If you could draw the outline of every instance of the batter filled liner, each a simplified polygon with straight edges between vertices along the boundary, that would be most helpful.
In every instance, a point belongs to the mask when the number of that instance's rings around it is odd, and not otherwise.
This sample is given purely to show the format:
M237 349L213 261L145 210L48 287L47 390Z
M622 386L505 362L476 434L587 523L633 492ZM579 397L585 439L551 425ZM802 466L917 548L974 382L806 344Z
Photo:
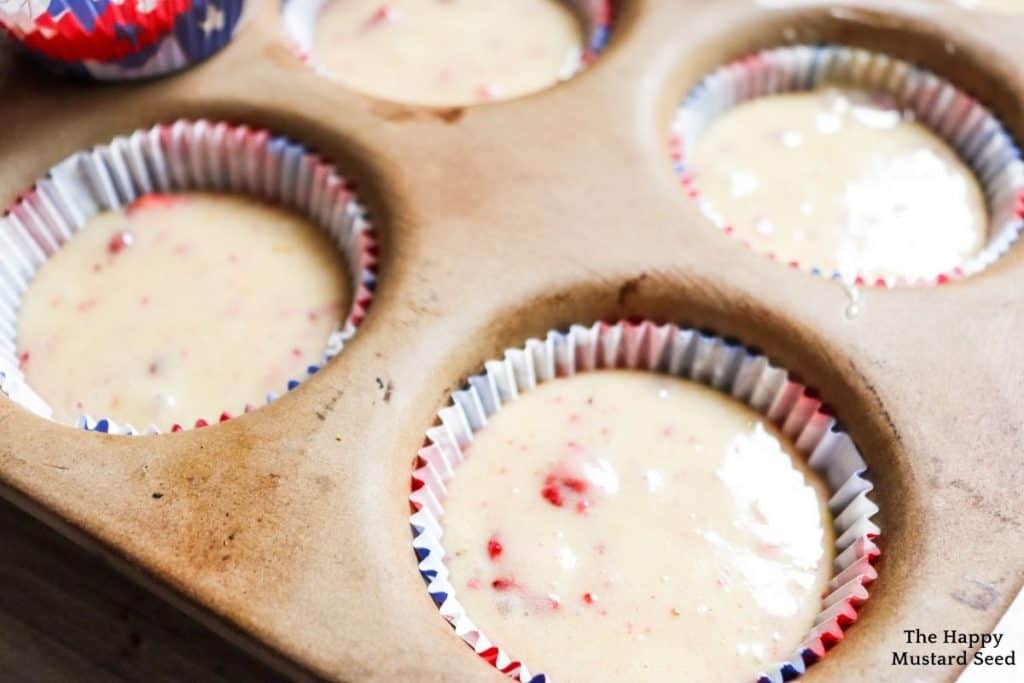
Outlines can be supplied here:
M457 596L470 588L463 584L469 577L453 577L444 558L450 549L443 535L449 481L458 475L460 462L471 456L474 437L507 402L549 380L592 370L617 368L661 373L698 382L729 395L772 421L825 481L830 495L828 506L836 536L836 555L824 600L810 630L795 648L765 665L760 681L779 681L798 675L842 638L843 627L856 619L856 607L868 598L864 586L877 576L870 563L878 556L877 527L869 520L878 509L867 496L872 486L863 476L866 467L851 439L835 427L835 420L820 411L820 401L809 396L804 386L790 379L785 371L772 366L763 356L751 354L741 347L672 325L596 323L591 329L575 326L567 333L550 332L545 340L530 340L523 349L507 350L504 360L487 362L487 373L470 378L468 389L454 393L452 405L439 413L441 424L428 431L428 445L421 450L413 477L413 515L414 545L429 591L445 617L478 654L520 681L552 680L527 668L539 663L519 661L520 656L482 632ZM565 502L579 494L570 486L561 497Z
M72 425L81 413L107 414L121 422L170 428L174 424L191 424L198 416L217 415L227 406L256 406L321 357L324 348L349 306L348 277L335 245L312 221L270 204L232 194L195 192L145 196L122 211L105 211L91 218L85 227L43 264L26 291L18 314L17 352L26 381L53 407L55 419Z
M23 295L40 267L97 214L130 206L139 199L177 192L205 191L246 196L261 200L308 218L325 233L344 260L351 294L348 309L340 311L340 324L330 332L322 349L299 374L264 396L267 402L295 387L340 352L366 314L375 285L376 247L371 225L348 183L329 165L298 144L258 129L221 123L183 120L141 131L86 152L78 152L56 166L0 220L0 241L4 258L0 265L0 319L5 333L0 338L0 387L9 397L43 417L54 418L54 411L24 379L15 345L16 322ZM74 423L85 429L121 434L162 431L157 425L132 425L101 416L80 415ZM225 420L249 408L243 405L225 405L215 414L195 416L195 423L171 424L170 431ZM240 353L239 349L228 344L220 353Z
M434 0L398 0L383 5L377 0L332 0L327 2L317 21L313 55L335 78L352 89L381 99L433 106L460 106L525 95L551 86L580 69L583 37L579 23L571 11L557 0L521 0L512 4L503 0L477 0L472 3L451 3Z
M614 10L610 0L529 0L524 3L488 2L473 6L422 0L403 0L386 4L357 0L284 0L283 15L284 26L297 55L325 77L372 97L408 104L435 107L456 107L508 99L543 90L569 78L595 59L610 39Z
M671 155L682 185L711 218L709 222L758 251L791 266L852 284L873 284L883 286L939 284L976 273L997 260L1016 240L1024 223L1024 164L1012 139L991 112L967 94L933 74L901 60L860 49L837 46L796 46L763 51L720 68L702 80L681 104L672 127ZM888 168L903 180L920 181L922 168L943 182L930 182L932 192L947 192L958 183L956 176L932 172L937 168L954 168L935 151L940 138L972 171L982 192L988 216L983 236L976 235L976 218L961 215L963 228L956 239L940 239L944 246L934 258L921 259L915 250L929 251L930 241L955 218L945 211L937 217L928 205L917 211L920 230L893 239L884 235L866 250L861 236L854 235L854 258L827 263L808 261L816 252L800 249L772 251L770 232L799 233L801 216L790 225L781 217L745 218L745 209L719 201L713 207L702 191L699 165L694 164L701 137L713 135L716 122L742 107L770 106L774 95L820 92L831 92L861 91L885 102L884 107L851 107L847 96L846 109L876 125L883 116L898 114L897 128L926 128L939 138L928 143L924 159L906 154ZM871 182L850 185L857 198L883 192L894 183L878 183L879 172L866 167ZM901 224L898 214L904 197L887 197L880 203L888 214L881 226ZM802 186L811 197L821 175L836 171L827 163L808 171ZM964 193L964 209L980 214L976 188L955 187ZM878 234L876 216L865 215L854 220ZM786 130L780 128L778 164L785 164ZM730 211L735 208L746 225L742 231L730 223ZM833 111L824 114L843 124ZM788 202L790 197L774 197L777 202Z

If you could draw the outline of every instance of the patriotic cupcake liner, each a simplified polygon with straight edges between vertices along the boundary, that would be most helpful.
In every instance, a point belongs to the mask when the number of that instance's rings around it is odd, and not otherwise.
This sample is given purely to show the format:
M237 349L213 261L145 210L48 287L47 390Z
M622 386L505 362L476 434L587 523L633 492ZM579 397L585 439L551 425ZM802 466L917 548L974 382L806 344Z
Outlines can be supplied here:
M560 81L568 80L585 67L594 61L610 41L615 12L612 0L560 0L568 6L581 21L587 42L578 59L571 60L559 76ZM321 76L336 81L338 80L330 70L316 59L313 50L317 20L322 9L329 3L337 0L283 0L283 19L286 39L294 54Z
M836 420L822 411L822 404L807 387L760 355L720 338L670 324L618 322L614 324L598 323L588 328L576 324L567 332L549 331L545 339L529 339L524 347L506 350L503 360L487 361L484 372L469 378L467 388L453 393L451 404L438 412L439 423L427 431L426 445L420 450L412 473L411 518L413 546L428 592L456 633L482 658L520 683L542 683L549 680L545 675L532 673L525 664L490 640L460 605L446 566L442 522L447 488L476 432L486 427L488 419L506 404L543 382L597 369L624 368L676 376L710 386L753 408L777 425L826 482L832 495L828 504L836 534L833 576L811 631L790 656L759 675L757 683L780 683L798 677L844 637L844 629L857 620L857 608L870 597L865 586L878 578L873 564L881 553L875 542L881 531L870 519L879 511L868 495L874 487L865 476L866 465L852 439L836 426Z
M201 190L248 195L305 215L326 232L345 258L353 299L346 317L328 339L323 354L307 367L304 376L288 381L280 393L290 391L339 353L353 336L371 304L376 278L376 242L367 212L357 200L350 184L330 165L302 145L260 129L220 122L180 120L115 138L111 143L73 154L53 168L0 219L0 392L43 418L52 418L52 409L26 382L16 354L16 323L22 297L41 265L101 211L122 209L144 195ZM89 431L129 435L141 432L135 426L82 414L75 425ZM227 421L233 414L227 410L209 421ZM144 433L159 433L156 426L143 427ZM195 428L207 426L207 419L197 419ZM265 402L275 401L279 393L269 393ZM231 410L248 411L250 406L235 406ZM171 431L182 431L183 425L173 425Z
M907 111L947 142L973 171L984 192L989 216L989 229L985 247L951 271L913 280L893 276L867 279L860 273L830 271L815 264L789 260L789 266L854 285L868 284L885 287L941 284L978 273L1003 255L1017 239L1024 225L1024 163L1013 139L990 110L946 80L906 61L862 49L840 46L795 46L765 50L724 65L705 77L687 96L675 114L670 141L670 155L682 186L689 196L701 202L700 189L688 166L687 155L707 126L734 106L753 99L781 93L807 91L827 86L853 87L891 96L898 107ZM715 226L735 237L735 232L726 222L712 221ZM768 254L774 260L784 255Z
M3 0L0 4L0 22L12 36L53 57L73 59L100 56L104 50L111 59L121 52L131 52L140 41L154 42L155 38L171 30L177 17L191 6L193 0L130 0L121 2L106 0Z
M154 77L180 70L206 59L229 43L243 13L245 0L0 0L0 26L33 57L54 71L101 80L129 80Z

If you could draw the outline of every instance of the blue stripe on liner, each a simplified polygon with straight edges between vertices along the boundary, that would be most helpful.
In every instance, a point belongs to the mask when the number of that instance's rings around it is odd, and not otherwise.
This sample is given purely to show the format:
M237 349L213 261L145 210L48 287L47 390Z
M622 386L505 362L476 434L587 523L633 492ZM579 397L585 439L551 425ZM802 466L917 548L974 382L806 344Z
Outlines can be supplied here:
M798 671L791 663L786 663L781 667L780 672L781 672L783 681L790 681L794 680L800 676L802 672Z
M138 69L144 67L163 46L165 42L171 38L165 37L155 43L137 50L124 56L116 61L117 64L128 69Z
M70 12L81 26L90 32L93 30L99 17L105 12L111 0L52 0L46 10L46 14L57 20L66 12Z
M115 34L117 38L128 40L134 45L136 44L139 32L139 27L119 24L114 27Z
M823 51L827 48L821 46L815 46L812 51L812 56L803 80L803 88L807 90L813 89L816 84L814 78L821 60Z
M174 34L177 38L180 46L192 64L204 59L223 48L230 40L238 21L243 0L194 0L193 6L177 18L174 29Z

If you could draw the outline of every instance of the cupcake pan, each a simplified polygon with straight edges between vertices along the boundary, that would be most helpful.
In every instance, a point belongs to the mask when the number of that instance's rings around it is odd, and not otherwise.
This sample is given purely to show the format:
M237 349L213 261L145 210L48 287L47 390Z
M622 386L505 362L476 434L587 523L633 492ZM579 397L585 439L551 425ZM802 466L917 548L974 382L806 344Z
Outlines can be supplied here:
M883 550L870 596L842 641L800 679L812 683L954 681L956 668L903 669L890 664L907 628L990 631L1024 582L1021 407L1018 400L1024 364L1016 341L1024 336L1019 283L1024 261L1019 243L979 273L944 286L859 290L859 315L848 319L849 294L840 284L771 262L715 231L680 189L665 145L678 104L705 75L735 58L784 44L851 45L901 58L949 80L992 110L1016 140L1024 139L1024 18L968 13L936 2L777 3L645 1L621 4L613 40L592 67L557 88L524 99L446 113L382 105L328 84L292 54L275 3L255 4L234 45L201 68L143 87L85 88L42 77L22 63L0 81L6 134L0 136L0 199L6 206L62 158L125 134L179 118L234 121L303 142L355 179L381 243L380 281L370 313L343 352L300 387L257 411L206 429L126 439L58 426L0 397L0 488L6 496L127 568L165 595L293 675L344 681L508 681L453 634L424 588L410 540L408 496L413 461L436 414L489 358L573 323L638 318L676 323L742 341L819 392L856 444L870 471Z
M267 403L295 387L339 353L367 312L375 285L375 240L365 211L338 171L298 144L265 131L223 123L181 120L116 138L111 143L73 154L55 166L0 219L0 327L5 335L0 343L0 392L43 417L51 417L52 411L24 380L15 353L15 331L21 299L37 270L99 212L122 209L146 194L205 190L250 196L304 215L330 234L350 277L351 302L345 318L327 340L322 357L309 359L305 377L292 379L265 398ZM86 430L129 435L139 431L134 426L83 414L76 424ZM228 419L246 407L226 405L219 416L195 416L195 428ZM150 434L159 432L156 426L139 426ZM184 426L175 424L170 431L180 431Z
M506 349L503 360L488 361L485 372L471 377L466 388L453 394L452 403L438 413L439 425L427 432L428 445L421 449L412 478L411 494L413 545L428 592L457 634L480 656L502 672L524 683L544 683L548 679L489 639L460 604L446 566L443 533L445 483L454 478L476 431L486 428L488 418L541 383L594 370L620 368L675 376L710 386L761 413L780 428L830 489L828 506L835 532L834 572L813 627L789 658L765 668L757 678L758 683L779 683L804 673L807 666L821 660L829 647L844 639L844 627L857 620L857 608L869 598L865 586L878 578L872 563L879 557L878 527L870 520L879 510L869 497L872 485L865 475L866 465L850 437L835 428L835 419L820 411L821 401L813 397L804 386L762 356L708 334L650 322L605 324L599 322L590 327L574 326L567 332L549 331L544 340L530 338L523 348Z

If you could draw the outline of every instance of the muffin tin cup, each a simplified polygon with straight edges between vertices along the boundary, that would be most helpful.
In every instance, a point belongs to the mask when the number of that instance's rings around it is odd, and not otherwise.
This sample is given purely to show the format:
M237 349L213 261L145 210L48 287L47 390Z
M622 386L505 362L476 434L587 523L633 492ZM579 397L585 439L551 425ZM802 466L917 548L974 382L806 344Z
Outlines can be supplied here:
M7 33L34 58L54 71L99 80L130 80L154 77L180 70L206 59L230 42L244 9L245 0L139 0L68 3L63 0L29 0L12 13L0 9L0 23Z
M611 0L559 0L571 9L581 23L586 42L578 58L570 61L559 75L558 82L569 80L581 70L594 61L605 48L610 40L614 18L614 8ZM283 0L282 16L286 39L293 53L322 77L337 81L336 77L327 67L317 60L314 51L316 25L320 13L331 0Z
M900 59L862 49L833 45L783 47L762 51L724 65L707 76L689 93L675 114L670 141L670 154L681 184L691 197L701 202L700 189L687 164L687 155L704 129L718 117L740 103L775 94L809 91L828 86L851 87L891 96L899 108L906 111L950 145L973 172L985 195L989 224L986 244L980 251L950 271L919 279L889 276L866 279L859 273L826 270L816 264L790 260L786 265L854 285L868 284L883 287L941 284L978 273L1003 255L1017 239L1024 225L1024 163L1014 141L994 115L974 98L935 74ZM728 235L736 235L729 225L711 221ZM718 207L728 219L727 207ZM767 254L778 261L782 255Z
M76 153L56 165L0 219L0 391L24 407L45 418L53 416L50 407L26 382L15 351L16 320L23 296L41 265L101 211L123 209L144 195L202 190L249 196L296 212L326 231L343 256L351 288L351 303L345 319L330 335L322 355L309 365L302 377L290 379L280 392L290 391L338 354L355 333L370 306L376 279L376 241L365 209L356 199L351 187L335 168L299 144L257 128L220 122L180 120L115 138L111 143ZM79 416L77 426L87 430L117 434L137 434L140 430L107 417ZM195 428L250 410L249 406L227 406L219 416L198 417ZM266 395L267 404L277 398L278 392ZM160 432L155 426L147 427L145 433ZM173 425L170 431L181 431L183 425Z
M548 680L543 674L532 674L527 665L491 641L472 620L459 601L445 565L442 522L447 483L454 477L474 436L502 406L541 383L597 369L633 369L679 377L710 386L753 408L779 427L827 484L831 494L828 505L836 535L833 575L811 631L789 658L759 675L758 683L780 683L797 677L844 637L844 629L857 619L857 608L869 598L866 586L878 577L872 564L881 554L875 541L881 531L871 520L879 508L868 498L873 486L865 477L866 465L852 439L836 427L836 419L821 411L821 402L803 385L763 356L717 337L673 325L645 322L572 326L568 332L549 331L544 340L530 338L523 348L506 350L503 360L487 361L484 372L468 379L468 388L453 393L451 404L438 412L439 424L427 431L427 443L419 452L412 477L411 518L414 550L430 596L458 635L481 657L506 674L524 683L539 683Z

